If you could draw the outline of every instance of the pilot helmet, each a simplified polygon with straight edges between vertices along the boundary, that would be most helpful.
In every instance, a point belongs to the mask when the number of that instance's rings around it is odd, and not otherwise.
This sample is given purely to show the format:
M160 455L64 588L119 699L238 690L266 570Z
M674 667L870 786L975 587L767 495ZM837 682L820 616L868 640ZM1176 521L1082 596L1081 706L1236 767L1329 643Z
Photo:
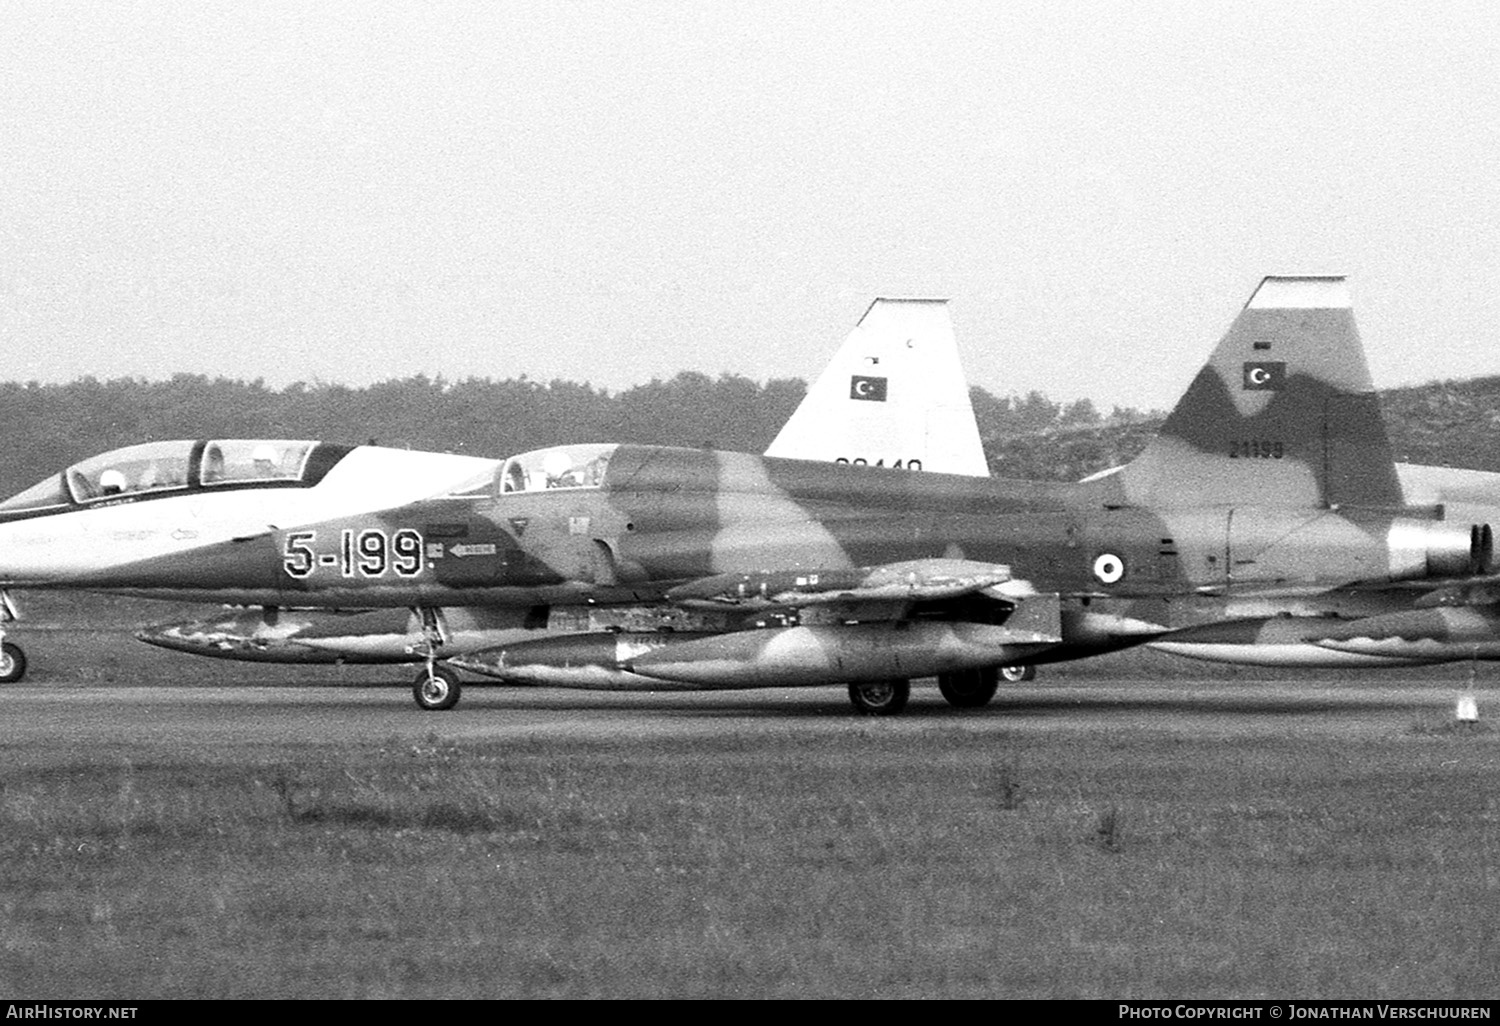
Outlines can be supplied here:
M99 486L102 495L117 494L124 491L126 486L126 480L123 473L119 469L111 468L104 471L99 478Z
M272 445L261 443L254 447L251 456L252 462L256 464L265 463L273 465L279 463L277 451Z

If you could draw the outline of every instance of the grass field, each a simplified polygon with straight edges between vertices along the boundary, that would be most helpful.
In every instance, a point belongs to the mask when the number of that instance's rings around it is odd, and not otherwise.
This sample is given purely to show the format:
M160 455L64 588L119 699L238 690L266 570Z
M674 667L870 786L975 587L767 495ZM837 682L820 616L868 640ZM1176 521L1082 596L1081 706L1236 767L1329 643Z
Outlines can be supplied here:
M15 998L314 997L1198 997L1493 998L1500 994L1500 789L1500 732L1457 726L1429 705L1334 742L1322 724L1339 709L1292 707L1274 732L1178 731L1138 714L1133 729L1040 730L1027 716L1007 717L1003 695L990 710L898 722L822 716L816 732L791 719L766 731L605 740L456 741L443 733L484 707L432 717L431 735L376 744L233 745L214 750L157 750L147 745L0 747L0 992ZM34 638L33 652L70 653L75 670L50 665L58 687L101 687L190 667L263 679L287 672L155 653L103 628ZM90 681L76 674L111 657L122 660ZM24 694L4 714L26 715Z

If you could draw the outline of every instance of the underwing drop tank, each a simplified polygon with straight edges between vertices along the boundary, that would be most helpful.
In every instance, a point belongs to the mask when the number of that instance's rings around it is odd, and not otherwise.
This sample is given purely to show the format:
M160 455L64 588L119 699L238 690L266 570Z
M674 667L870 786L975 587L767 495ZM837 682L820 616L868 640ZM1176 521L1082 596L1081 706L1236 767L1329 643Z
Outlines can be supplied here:
M917 678L1022 663L1058 643L1059 637L1022 636L1006 627L985 624L934 622L883 622L858 624L801 626L743 631L662 647L627 660L623 666L634 673L660 680L692 684L706 688L744 688L813 685Z
M451 666L513 684L604 690L696 690L627 671L629 661L654 651L692 643L712 635L692 632L594 632L526 641L490 648L449 659Z

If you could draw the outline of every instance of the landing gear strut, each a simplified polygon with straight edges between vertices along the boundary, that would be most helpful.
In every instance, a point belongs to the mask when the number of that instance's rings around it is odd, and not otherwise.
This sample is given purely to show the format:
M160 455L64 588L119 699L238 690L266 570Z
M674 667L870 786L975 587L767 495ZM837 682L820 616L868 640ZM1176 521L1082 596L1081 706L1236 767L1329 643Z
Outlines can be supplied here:
M856 710L862 714L886 716L899 714L906 706L910 691L910 683L905 678L879 681L853 683L849 684L849 697Z
M423 607L416 610L422 622L423 640L419 649L425 660L425 667L416 677L413 688L414 699L420 708L427 711L440 711L450 709L456 705L461 695L460 679L454 671L437 663L438 653L445 643L444 632L435 609Z

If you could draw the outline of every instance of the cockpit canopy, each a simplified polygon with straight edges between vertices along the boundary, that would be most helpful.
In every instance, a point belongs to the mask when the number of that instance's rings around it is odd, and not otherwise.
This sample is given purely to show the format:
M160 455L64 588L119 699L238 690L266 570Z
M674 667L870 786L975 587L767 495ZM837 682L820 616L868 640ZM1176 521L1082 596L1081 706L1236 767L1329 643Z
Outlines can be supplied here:
M611 458L618 448L618 444L581 444L552 447L520 454L505 461L496 473L473 481L455 490L457 496L498 495L556 490L597 488L601 486Z
M332 463L321 459L315 469L310 458L315 449L327 448L341 455L348 449L304 440L225 439L205 441L184 440L151 442L118 449L86 459L0 503L0 513L62 507L194 488L211 489L230 486L314 484Z
M498 479L500 493L529 492L569 488L598 488L602 483L611 457L619 446L612 444L594 444L554 447L525 453L511 458L502 466Z

